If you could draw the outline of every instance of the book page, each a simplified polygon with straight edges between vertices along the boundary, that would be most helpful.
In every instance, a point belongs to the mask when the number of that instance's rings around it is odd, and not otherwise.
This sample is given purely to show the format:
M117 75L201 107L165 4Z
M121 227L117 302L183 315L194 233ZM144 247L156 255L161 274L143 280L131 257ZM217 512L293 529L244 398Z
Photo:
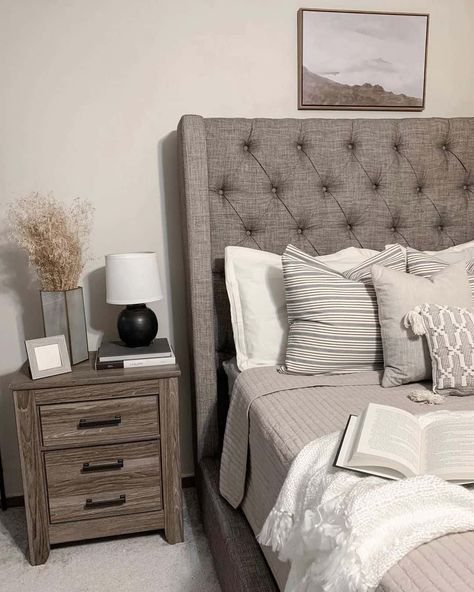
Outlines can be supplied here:
M351 415L347 425L337 454L334 462L334 466L340 468L350 469L354 471L396 480L404 478L404 474L399 471L386 467L366 465L363 466L357 465L352 466L350 460L352 452L354 448L354 441L356 440L358 431L358 423L363 421L363 416L359 417Z
M423 455L422 472L437 475L446 479L469 480L474 479L474 414L457 414L428 423L423 431Z
M355 444L354 460L361 461L361 454L370 457L370 463L376 457L380 459L381 466L387 466L399 470L400 465L407 468L404 472L407 476L419 474L420 464L421 442L421 430L416 417L406 411L387 406L370 403L365 414L363 427L358 436L358 440Z

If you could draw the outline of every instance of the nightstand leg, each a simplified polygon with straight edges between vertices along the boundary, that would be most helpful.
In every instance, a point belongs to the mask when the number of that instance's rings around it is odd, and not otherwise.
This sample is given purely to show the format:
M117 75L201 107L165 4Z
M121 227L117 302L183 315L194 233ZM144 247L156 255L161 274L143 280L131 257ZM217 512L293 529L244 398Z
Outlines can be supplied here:
M38 565L47 562L50 550L47 503L40 449L40 443L36 418L36 412L33 394L28 391L16 391L14 394L16 418L22 474L28 537L29 562L33 565Z
M177 378L160 379L160 412L161 434L163 481L163 496L165 515L165 534L167 541L171 544L182 542L183 538L182 498L180 448L179 437L179 405L178 382Z

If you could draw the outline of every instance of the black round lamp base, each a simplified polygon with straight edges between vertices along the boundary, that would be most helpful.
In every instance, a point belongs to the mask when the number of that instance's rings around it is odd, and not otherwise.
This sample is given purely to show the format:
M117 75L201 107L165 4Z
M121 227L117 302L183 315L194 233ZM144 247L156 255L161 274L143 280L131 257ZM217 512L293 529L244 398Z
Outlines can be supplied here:
M137 304L135 305L128 305L121 312L118 318L118 332L121 340L129 347L135 347L146 346L150 344L156 336L158 329L158 322L155 313L144 304Z

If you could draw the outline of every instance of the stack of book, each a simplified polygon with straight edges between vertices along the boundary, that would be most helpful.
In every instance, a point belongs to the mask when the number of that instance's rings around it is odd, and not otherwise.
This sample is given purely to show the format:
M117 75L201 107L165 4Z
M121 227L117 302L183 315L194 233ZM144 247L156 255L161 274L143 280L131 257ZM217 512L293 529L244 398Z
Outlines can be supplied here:
M95 367L98 370L120 368L131 368L151 366L174 365L176 361L174 353L167 339L165 338L157 338L149 346L131 348L119 341L103 342L97 352Z

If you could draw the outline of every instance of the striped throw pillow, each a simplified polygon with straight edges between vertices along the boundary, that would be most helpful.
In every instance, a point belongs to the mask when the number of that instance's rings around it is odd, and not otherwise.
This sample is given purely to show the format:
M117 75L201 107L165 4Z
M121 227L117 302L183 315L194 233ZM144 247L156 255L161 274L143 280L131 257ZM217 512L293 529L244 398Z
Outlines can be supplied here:
M406 252L399 244L386 249L354 268L341 274L327 267L290 244L282 255L282 262L288 313L289 329L285 366L280 370L285 373L312 374L336 374L371 370L383 367L383 354L375 290L371 282L371 267L376 264L402 271L406 271Z
M468 278L474 298L474 255L472 247L463 251L452 253L440 253L439 256L429 255L411 248L407 248L407 272L424 277L429 277L447 267L447 265L462 261L466 261L466 267L468 274Z

